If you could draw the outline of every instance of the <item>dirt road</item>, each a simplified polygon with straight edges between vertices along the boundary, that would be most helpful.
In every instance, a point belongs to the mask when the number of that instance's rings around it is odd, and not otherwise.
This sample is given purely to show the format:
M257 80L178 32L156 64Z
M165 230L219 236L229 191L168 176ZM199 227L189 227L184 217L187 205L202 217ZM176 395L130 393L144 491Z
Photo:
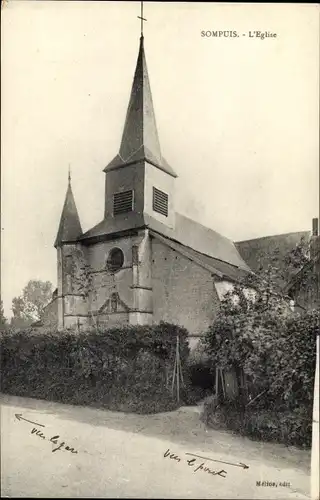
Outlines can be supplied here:
M302 499L309 498L310 475L310 453L278 445L264 444L219 431L207 430L200 421L197 409L185 408L174 412L148 416L134 415L1 395L1 459L2 497L46 497L185 498Z

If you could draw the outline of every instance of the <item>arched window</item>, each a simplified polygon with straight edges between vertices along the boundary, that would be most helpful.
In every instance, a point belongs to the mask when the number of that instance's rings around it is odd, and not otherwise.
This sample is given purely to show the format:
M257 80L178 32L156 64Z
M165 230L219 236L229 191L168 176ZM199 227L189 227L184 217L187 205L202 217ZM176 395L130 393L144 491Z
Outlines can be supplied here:
M107 259L107 267L110 272L115 272L122 268L122 267L124 263L124 255L121 249L119 248L115 248L110 251L110 252Z

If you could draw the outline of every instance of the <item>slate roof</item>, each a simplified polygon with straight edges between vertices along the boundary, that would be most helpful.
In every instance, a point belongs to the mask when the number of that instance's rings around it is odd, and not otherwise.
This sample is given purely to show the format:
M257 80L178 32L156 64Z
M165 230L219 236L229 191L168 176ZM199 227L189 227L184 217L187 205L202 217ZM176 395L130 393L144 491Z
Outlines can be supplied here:
M217 260L228 263L234 266L249 271L249 267L241 257L234 243L229 239L217 232L181 214L175 213L175 227L173 230L162 224L150 216L145 215L146 225L155 231L183 245Z
M208 270L213 274L217 276L221 279L227 279L233 281L237 281L246 275L249 271L218 259L210 257L189 247L175 241L156 232L151 230L150 232L151 236L157 238L162 242L196 263Z
M132 230L141 228L145 226L144 219L143 215L139 213L134 212L130 212L129 214L120 215L116 218L112 218L104 219L92 228L80 236L79 240L89 244L95 241L106 239L112 235L118 235L121 233Z
M82 235L82 230L80 221L74 198L72 190L70 180L69 182L67 191L63 208L62 212L58 231L54 246L58 247L61 243L75 241Z
M104 172L116 169L141 161L147 161L172 176L177 178L177 175L161 154L160 144L158 134L147 67L144 49L144 39L141 35L138 57L131 92L119 152L105 168Z

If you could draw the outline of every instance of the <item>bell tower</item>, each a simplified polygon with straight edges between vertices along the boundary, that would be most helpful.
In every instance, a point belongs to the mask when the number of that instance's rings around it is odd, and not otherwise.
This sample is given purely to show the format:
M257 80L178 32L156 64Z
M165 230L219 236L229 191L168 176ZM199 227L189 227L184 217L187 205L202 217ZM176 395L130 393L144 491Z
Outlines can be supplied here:
M127 230L145 225L146 216L152 217L170 228L174 228L175 211L174 206L174 193L176 173L163 157L160 146L149 79L144 48L144 39L143 32L141 32L138 56L119 151L115 158L103 169L106 175L105 188L105 212L104 217L115 231ZM144 20L142 13L140 19Z

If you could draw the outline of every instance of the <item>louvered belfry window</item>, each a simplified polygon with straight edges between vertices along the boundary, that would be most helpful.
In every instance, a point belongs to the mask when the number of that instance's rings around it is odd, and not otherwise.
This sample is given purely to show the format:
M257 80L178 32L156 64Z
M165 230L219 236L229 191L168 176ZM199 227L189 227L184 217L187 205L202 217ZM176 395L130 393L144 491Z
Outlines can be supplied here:
M117 215L123 213L129 212L133 210L133 193L132 189L127 191L119 192L114 194L113 203L113 211L114 215Z
M153 188L153 209L154 211L163 215L167 217L168 215L168 195L160 190L154 187Z

